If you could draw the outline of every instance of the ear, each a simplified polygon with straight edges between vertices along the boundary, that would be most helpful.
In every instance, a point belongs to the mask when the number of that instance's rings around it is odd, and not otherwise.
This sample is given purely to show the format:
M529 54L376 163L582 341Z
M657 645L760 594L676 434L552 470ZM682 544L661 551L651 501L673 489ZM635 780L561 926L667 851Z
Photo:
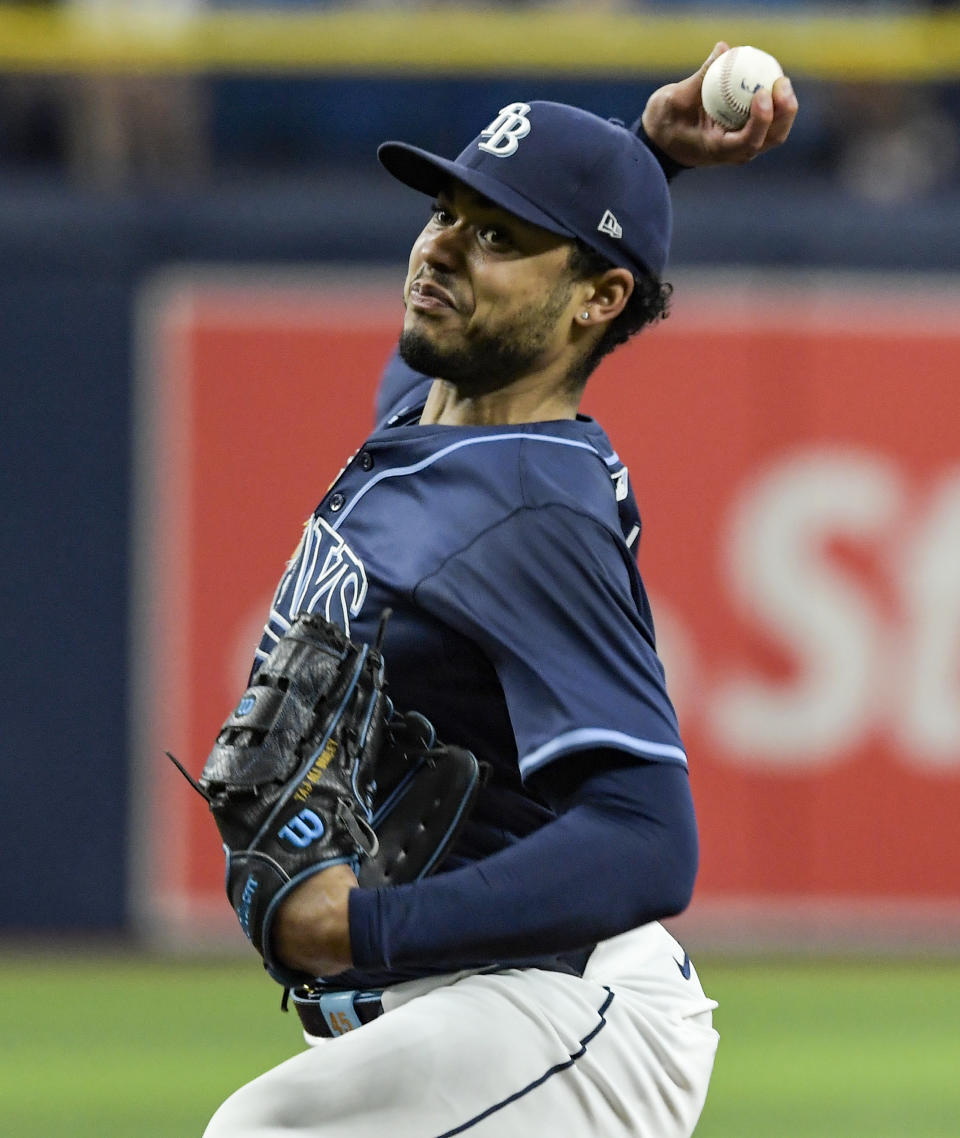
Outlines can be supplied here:
M577 322L585 326L596 326L613 320L623 311L634 289L634 277L627 269L615 267L583 282L584 290L582 302L578 307Z

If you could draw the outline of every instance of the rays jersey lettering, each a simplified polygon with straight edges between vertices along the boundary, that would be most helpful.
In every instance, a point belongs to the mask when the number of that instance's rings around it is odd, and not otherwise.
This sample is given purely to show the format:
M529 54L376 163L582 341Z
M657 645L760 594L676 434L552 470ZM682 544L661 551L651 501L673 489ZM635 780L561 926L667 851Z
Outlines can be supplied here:
M359 616L367 593L367 578L364 566L342 537L321 518L313 516L305 527L303 536L278 587L256 658L259 663L265 659L296 617L305 612L318 612L327 620L342 627L349 637L351 620Z
M509 157L517 151L520 140L528 135L532 125L527 117L531 108L527 103L515 102L501 109L498 116L480 135L487 141L478 142L478 148L497 157Z

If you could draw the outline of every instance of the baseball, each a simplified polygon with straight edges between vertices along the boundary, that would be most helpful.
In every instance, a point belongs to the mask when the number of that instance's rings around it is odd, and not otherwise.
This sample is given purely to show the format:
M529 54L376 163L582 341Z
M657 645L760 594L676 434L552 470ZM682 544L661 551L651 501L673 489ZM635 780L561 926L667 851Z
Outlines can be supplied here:
M738 130L747 123L754 94L761 88L771 89L776 79L784 74L779 63L771 54L750 46L737 46L723 53L712 63L704 75L701 94L703 107L712 118L727 130Z

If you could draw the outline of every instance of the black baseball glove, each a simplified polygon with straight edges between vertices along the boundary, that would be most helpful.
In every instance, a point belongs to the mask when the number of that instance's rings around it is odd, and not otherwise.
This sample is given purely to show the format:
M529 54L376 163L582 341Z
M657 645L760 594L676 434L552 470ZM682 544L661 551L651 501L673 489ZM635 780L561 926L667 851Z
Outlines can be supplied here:
M314 979L286 968L273 956L271 924L283 897L307 878L335 864L350 864L363 887L411 882L435 870L460 829L482 781L483 770L471 751L439 743L430 722L417 712L397 713L386 695L381 644L385 619L376 646L353 644L339 628L313 613L300 616L281 639L223 726L197 782L171 754L170 758L210 805L227 858L226 892L246 935L261 954L269 974L289 988Z

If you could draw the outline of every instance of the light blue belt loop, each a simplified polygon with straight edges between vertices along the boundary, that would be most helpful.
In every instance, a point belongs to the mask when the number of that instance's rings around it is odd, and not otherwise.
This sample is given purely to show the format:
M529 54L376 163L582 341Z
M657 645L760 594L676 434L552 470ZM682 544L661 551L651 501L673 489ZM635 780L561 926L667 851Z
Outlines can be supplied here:
M362 1026L354 1005L355 991L325 993L321 996L319 1002L321 1012L327 1025L330 1029L332 1035L338 1036Z

